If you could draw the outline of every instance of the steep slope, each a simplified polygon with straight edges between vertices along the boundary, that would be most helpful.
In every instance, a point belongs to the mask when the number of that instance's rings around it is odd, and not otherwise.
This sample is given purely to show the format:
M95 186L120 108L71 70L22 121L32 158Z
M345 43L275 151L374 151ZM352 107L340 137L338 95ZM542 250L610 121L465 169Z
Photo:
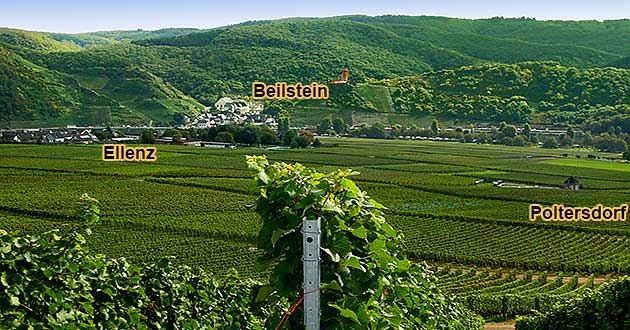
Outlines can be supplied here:
M384 112L439 113L468 120L511 121L536 120L542 122L584 122L599 112L593 108L603 106L618 107L630 103L625 94L626 72L609 69L582 69L610 66L628 67L630 21L583 22L539 21L528 19L489 19L475 20L420 16L346 16L329 18L294 18L269 21L253 21L210 30L166 29L154 31L110 31L71 35L0 29L0 47L46 74L38 79L45 82L48 76L74 78L81 88L108 98L118 105L117 109L102 111L107 114L90 116L115 122L147 122L168 123L174 112L194 113L202 108L201 104L210 105L223 95L248 95L252 81L326 82L337 77L341 68L349 68L352 86L339 98L316 106ZM390 80L390 89L364 85L405 76L418 78ZM530 60L558 62L518 64ZM486 64L498 62L516 66L494 66ZM27 114L24 118L37 118Z
M179 36L199 31L198 29L188 28L165 28L167 29L151 30L146 31L141 29L135 30L105 31L72 34L62 33L46 33L46 35L52 39L69 44L75 45L82 48L88 48L109 45L119 42L125 42L157 38L165 38Z
M46 35L50 38L54 40L68 44L71 44L81 48L88 48L100 46L104 46L113 44L117 42L116 40L94 35L86 34L75 34L53 33L47 33Z
M152 67L151 62L160 63L159 58L153 59L145 53L140 54L129 51L137 47L121 44L106 48L98 48L77 53L70 53L66 52L50 54L41 60L51 69L73 75L83 87L96 91L117 101L137 118L133 121L147 123L151 119L157 124L168 124L172 119L172 115L177 112L188 114L197 113L203 110L203 106L146 69ZM113 116L113 121L126 122L132 119L127 115L122 115L118 118ZM138 59L143 57L144 61Z
M196 33L171 38L153 39L136 42L150 53L170 53L166 61L172 63L173 55L179 58L178 66L162 63L158 75L188 94L207 103L212 103L219 96L227 92L248 93L251 82L256 81L272 82L279 81L288 81L308 83L313 81L326 82L338 75L341 68L349 68L352 81L358 82L371 78L381 79L405 75L414 75L437 68L454 67L476 63L476 59L417 40L401 37L385 29L362 23L332 19L290 19L242 25Z
M397 111L424 114L434 114L474 121L495 121L521 122L531 120L543 123L573 123L580 124L615 115L628 115L630 111L630 92L626 88L630 83L630 70L615 68L578 69L562 66L555 62L525 62L510 65L506 64L487 64L479 66L467 66L452 70L444 70L428 73L415 77L409 77L382 81L384 85L389 86L394 105Z
M454 50L472 57L493 62L512 63L525 61L554 60L566 65L581 67L594 67L606 65L612 61L619 59L626 49L619 53L614 52L621 49L610 49L603 43L583 45L576 35L566 35L564 39L548 39L539 31L530 35L526 34L524 30L515 30L514 26L521 24L547 25L547 22L539 22L523 19L465 20L440 17L421 17L389 16L375 17L353 16L346 19L380 26L402 36L431 43L442 48ZM549 34L553 34L552 30L546 30ZM573 22L566 22L567 26Z
M580 46L621 55L630 55L630 20L608 20L601 22L593 20L589 21L543 21L527 18L507 18L497 17L486 19L465 19L429 16L401 16L387 15L374 17L364 16L347 16L346 19L374 24L379 23L385 26L403 24L411 27L436 29L446 33L487 36L504 39L510 39L543 44L563 45L568 47Z
M117 41L130 41L157 38L163 38L179 36L199 31L198 29L190 28L163 28L165 29L151 30L145 30L141 29L133 30L107 31L91 32L89 33L75 34L79 36L95 36Z
M2 94L0 121L18 121L26 125L37 124L57 125L74 124L88 125L99 124L146 124L152 121L158 124L169 124L175 111L188 114L202 110L203 106L124 56L116 57L106 48L101 47L102 52L79 51L76 45L51 39L48 34L27 32L16 30L2 30L0 46L3 53L0 59L1 74L0 87Z
M0 28L0 46L17 54L23 57L28 57L34 53L45 53L63 51L77 51L81 48L74 44L66 42L61 42L50 38L44 33L34 32L14 29Z
M70 76L51 71L35 65L0 47L0 121L30 121L35 120L42 121L52 118L61 116L75 109L78 111L81 107L98 106L112 106L114 102L80 86L78 82Z

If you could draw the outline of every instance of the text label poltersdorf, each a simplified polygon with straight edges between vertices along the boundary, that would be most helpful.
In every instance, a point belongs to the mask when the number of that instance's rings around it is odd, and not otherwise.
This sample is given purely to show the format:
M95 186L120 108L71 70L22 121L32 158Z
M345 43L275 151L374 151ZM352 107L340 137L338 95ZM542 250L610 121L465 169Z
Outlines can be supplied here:
M601 204L591 207L568 207L561 204L556 204L549 206L545 206L538 204L531 204L529 208L529 218L531 221L535 221L539 218L545 221L626 221L628 210L628 204L623 204L617 207L608 207Z

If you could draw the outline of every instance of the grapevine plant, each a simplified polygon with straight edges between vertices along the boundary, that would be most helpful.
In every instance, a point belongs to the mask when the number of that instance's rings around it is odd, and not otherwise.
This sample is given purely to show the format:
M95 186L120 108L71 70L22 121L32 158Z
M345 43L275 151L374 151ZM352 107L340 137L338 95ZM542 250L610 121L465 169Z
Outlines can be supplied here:
M78 229L82 229L88 236L91 232L87 226L98 222L100 213L97 200L83 194L76 216L78 228L65 232L54 230L36 235L25 235L18 232L9 233L0 229L0 329L265 329L265 321L272 317L273 307L260 310L253 310L252 290L261 284L249 279L241 279L234 272L222 277L215 277L201 269L174 265L169 257L148 264L133 264L122 258L112 259L102 255L91 254L85 246L86 238Z
M402 250L402 236L384 218L384 207L364 193L349 177L359 174L350 170L339 170L326 174L307 168L301 164L269 163L265 156L249 156L247 160L249 168L255 178L259 195L255 207L263 221L257 244L264 254L259 261L276 265L270 276L269 299L273 299L273 294L296 302L302 294L302 237L301 230L303 219L321 219L322 225L321 244L322 248L321 291L322 298L321 321L322 329L482 329L481 319L463 308L441 293L435 285L435 278L421 265L408 260ZM302 311L299 307L284 324L287 329L302 329Z

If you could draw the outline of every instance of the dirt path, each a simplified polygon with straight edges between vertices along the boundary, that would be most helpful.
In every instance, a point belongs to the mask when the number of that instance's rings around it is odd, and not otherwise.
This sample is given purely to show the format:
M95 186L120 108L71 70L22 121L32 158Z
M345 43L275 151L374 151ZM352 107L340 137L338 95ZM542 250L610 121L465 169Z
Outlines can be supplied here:
M514 323L485 323L484 328L486 330L510 330L515 329L515 327Z

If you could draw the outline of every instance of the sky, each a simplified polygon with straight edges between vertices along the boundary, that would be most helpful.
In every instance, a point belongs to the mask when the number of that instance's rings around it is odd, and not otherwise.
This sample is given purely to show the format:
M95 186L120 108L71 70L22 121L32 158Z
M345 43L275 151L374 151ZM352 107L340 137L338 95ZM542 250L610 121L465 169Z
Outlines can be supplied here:
M140 29L151 30L168 27L183 27L206 28L228 25L250 20L272 19L290 17L323 17L353 14L378 15L392 14L409 15L433 15L466 18L485 18L497 16L510 17L533 17L540 20L558 19L567 20L597 20L630 18L630 1L624 0L574 1L535 0L521 1L495 0L469 1L457 0L426 1L420 0L338 0L334 1L322 0L298 1L294 0L272 1L256 0L224 0L220 1L182 0L173 1L157 0L138 1L134 0L103 0L99 1L81 0L0 0L0 26L39 31L74 33L94 31Z

